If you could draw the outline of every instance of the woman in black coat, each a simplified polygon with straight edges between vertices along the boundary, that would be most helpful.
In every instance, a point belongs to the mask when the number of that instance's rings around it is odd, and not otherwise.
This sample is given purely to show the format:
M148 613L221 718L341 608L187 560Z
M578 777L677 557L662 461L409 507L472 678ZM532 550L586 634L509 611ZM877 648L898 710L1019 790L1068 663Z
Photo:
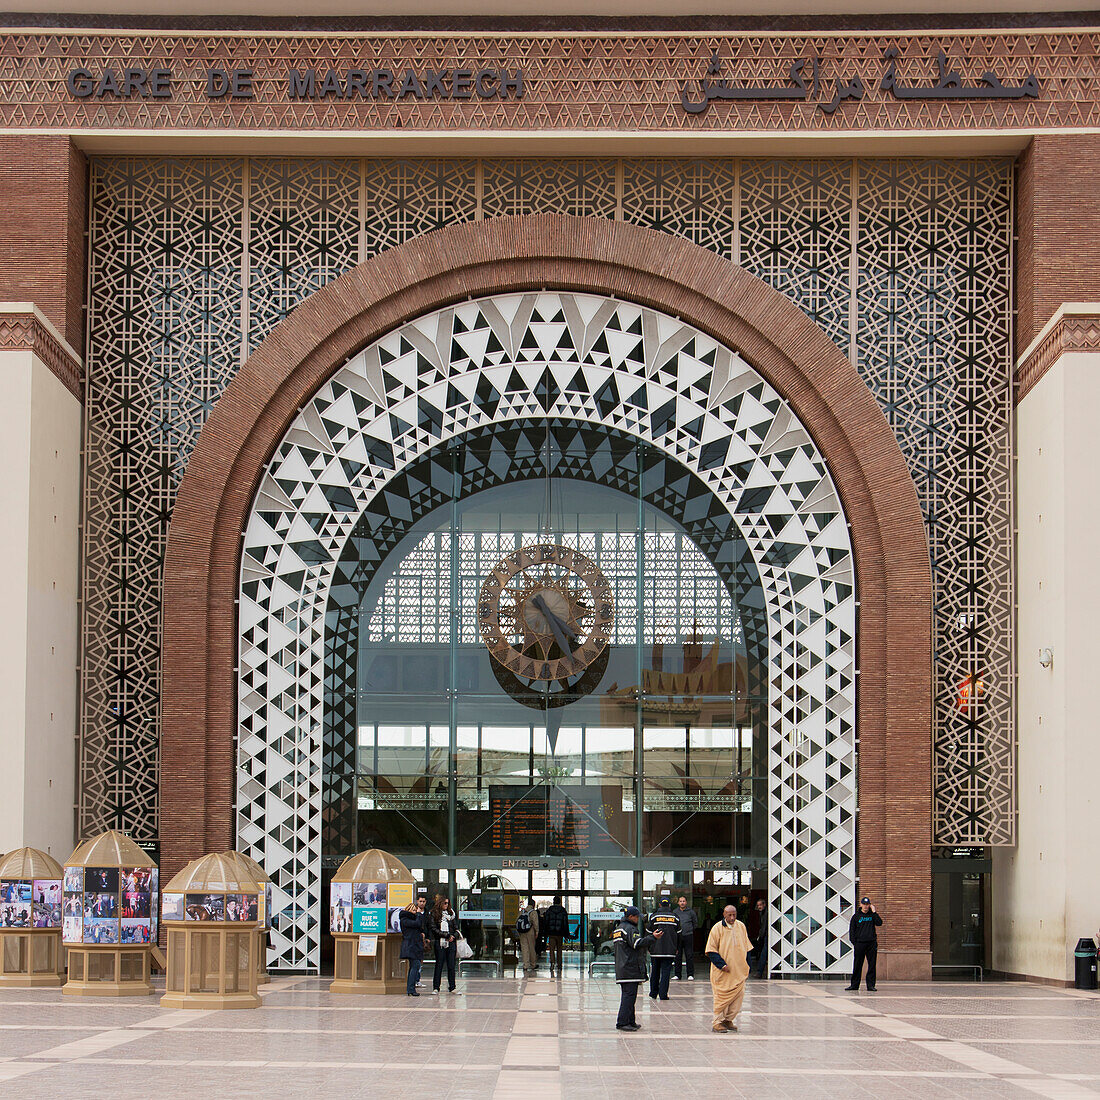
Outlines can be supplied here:
M456 966L457 940L459 933L458 919L448 898L438 894L435 906L429 915L429 934L433 946L435 961L433 980L433 994L439 994L444 968L447 973L449 993L456 994Z
M416 986L420 978L422 962L424 957L426 940L426 916L425 912L426 898L420 897L415 905L411 905L401 912L400 923L403 938L400 953L401 958L408 960L407 991L408 996L419 996Z

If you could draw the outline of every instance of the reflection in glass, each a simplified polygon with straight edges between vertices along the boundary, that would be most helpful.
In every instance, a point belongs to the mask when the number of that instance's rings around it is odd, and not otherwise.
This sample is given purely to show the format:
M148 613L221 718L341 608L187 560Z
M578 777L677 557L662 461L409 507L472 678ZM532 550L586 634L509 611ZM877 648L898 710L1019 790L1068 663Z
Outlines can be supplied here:
M345 565L345 575L365 577L354 635L357 647L355 778L357 849L376 845L406 856L489 857L522 856L588 860L589 873L634 873L598 868L600 859L765 855L767 641L760 638L760 601L754 563L740 563L741 543L707 533L708 498L695 496L694 512L667 510L677 490L647 476L653 466L639 448L594 432L568 446L548 430L514 446L507 459L520 478L447 500L476 470L501 462L500 452L456 445L432 470L440 504L419 518L385 514L362 519L349 546L363 560ZM595 562L610 589L614 610L605 657L591 682L559 697L533 672L522 691L504 676L483 640L479 601L487 578L519 549L541 545L569 547ZM554 623L557 652L569 656L574 640L566 618ZM609 900L634 889L625 882L607 890ZM751 610L752 630L742 628L742 600Z

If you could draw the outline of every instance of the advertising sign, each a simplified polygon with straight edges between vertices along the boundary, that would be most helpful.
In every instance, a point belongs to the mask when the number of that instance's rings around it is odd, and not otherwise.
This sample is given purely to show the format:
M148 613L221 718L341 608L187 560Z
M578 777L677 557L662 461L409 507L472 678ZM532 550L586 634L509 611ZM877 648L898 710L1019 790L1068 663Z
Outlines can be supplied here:
M388 887L388 905L389 909L398 908L404 908L413 903L413 894L414 888L413 883L390 883Z
M385 906L354 906L353 911L353 924L352 931L361 934L384 934L386 930L387 911Z

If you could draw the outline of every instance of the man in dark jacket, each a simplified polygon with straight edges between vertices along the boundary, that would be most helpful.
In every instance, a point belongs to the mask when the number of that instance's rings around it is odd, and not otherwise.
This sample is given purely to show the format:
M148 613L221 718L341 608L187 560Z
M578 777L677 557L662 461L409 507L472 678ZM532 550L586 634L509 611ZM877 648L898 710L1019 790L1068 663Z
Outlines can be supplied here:
M861 979L864 960L867 960L866 988L870 992L876 989L877 930L883 923L869 897L865 896L861 898L859 908L853 915L850 922L849 938L853 948L853 971L848 991L858 991Z
M767 940L768 926L767 907L765 899L759 897L755 904L754 909L750 911L747 929L752 946L752 950L748 957L750 968L750 973L757 978L764 979L767 965Z
M645 951L650 945L659 941L663 933L645 934L639 930L640 909L630 905L625 911L623 920L612 933L611 938L614 945L616 981L620 984L621 997L616 1026L619 1030L634 1032L641 1029L635 1018L635 1006L639 987L647 978Z
M682 980L682 969L685 959L688 980L694 981L695 930L699 925L699 919L695 909L687 906L687 896L679 896L678 907L675 914L679 919L681 928L675 963L675 980Z
M652 972L649 995L651 999L668 1000L669 981L673 962L678 950L681 931L681 923L677 915L671 911L669 897L663 897L660 901L658 910L649 916L647 926L649 932L654 933L661 931L664 935L650 949Z
M561 895L554 895L552 904L546 910L541 925L548 942L549 961L551 977L556 973L558 977L562 977L562 947L564 938L568 935L568 914L561 902Z
M400 923L403 938L399 957L408 960L407 995L419 997L416 987L419 980L426 942L426 896L419 896L415 906L401 912Z

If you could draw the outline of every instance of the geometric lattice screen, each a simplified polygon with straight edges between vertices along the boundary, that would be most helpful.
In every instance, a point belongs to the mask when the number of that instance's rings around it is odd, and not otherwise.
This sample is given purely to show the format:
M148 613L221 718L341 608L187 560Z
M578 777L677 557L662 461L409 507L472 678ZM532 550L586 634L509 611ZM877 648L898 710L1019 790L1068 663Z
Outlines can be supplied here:
M275 910L289 914L270 934L275 965L317 967L319 960L326 612L336 569L347 541L363 515L382 525L405 508L410 487L404 475L437 447L485 428L557 419L624 435L656 449L698 479L732 521L763 592L767 626L767 766L769 897L773 905L775 968L781 972L832 972L844 966L849 913L855 901L855 581L850 537L838 494L817 446L785 401L739 355L678 319L635 304L591 295L545 292L493 296L446 307L401 326L348 360L290 423L261 480L244 533L239 604L237 841L276 881ZM750 587L747 575L731 592Z
M167 530L178 482L205 418L243 359L296 303L358 262L436 227L506 214L551 212L623 220L678 235L735 261L792 299L851 357L895 431L915 481L926 521L933 567L935 631L934 834L941 843L1012 844L1015 832L1011 485L1009 436L1012 174L1009 160L742 160L728 159L333 160L197 158L96 158L91 167L89 312L84 513L79 829L84 836L112 826L149 840L157 836L161 569ZM963 691L980 676L985 694Z

